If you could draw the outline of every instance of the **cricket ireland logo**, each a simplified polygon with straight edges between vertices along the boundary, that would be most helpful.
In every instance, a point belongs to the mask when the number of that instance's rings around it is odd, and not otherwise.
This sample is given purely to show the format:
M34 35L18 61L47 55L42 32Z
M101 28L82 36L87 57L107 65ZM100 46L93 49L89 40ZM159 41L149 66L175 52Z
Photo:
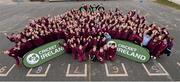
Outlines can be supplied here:
M28 63L33 65L34 64L38 63L40 59L39 55L35 53L32 53L28 55L26 59Z

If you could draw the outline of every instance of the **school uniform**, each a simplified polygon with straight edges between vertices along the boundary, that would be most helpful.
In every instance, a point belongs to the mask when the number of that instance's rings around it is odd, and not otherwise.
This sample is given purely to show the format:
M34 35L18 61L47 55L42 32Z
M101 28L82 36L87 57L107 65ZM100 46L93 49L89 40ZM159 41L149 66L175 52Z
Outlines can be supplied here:
M81 62L86 60L85 50L87 46L87 44L85 44L82 48L82 49L77 48L79 49L77 49L78 57L78 61Z
M136 34L131 34L128 39L128 41L133 42L135 41Z
M110 47L109 49L108 47L108 51L107 60L114 61L115 60L116 50L118 48L114 48L114 49Z
M71 47L72 51L72 55L73 59L77 59L78 58L77 53L78 53L77 48L78 47Z
M121 36L121 31L117 31L116 36L115 34L115 39L119 39L120 41L122 34Z
M159 43L159 41L156 41L156 42L152 40L148 43L147 48L149 49L150 53L151 54L152 54L154 50L157 46Z
M104 51L102 52L98 51L98 54L97 52L96 57L100 63L104 63L105 61L105 55Z
M83 49L77 49L78 51L77 50L78 54L78 61L81 62L86 60L86 57L84 52Z
M96 57L97 51L93 51L92 48L89 52L89 56L92 61L96 61L98 59Z
M98 44L98 47L103 47L106 43L108 41L104 40L104 41L101 39Z
M153 52L153 55L156 57L160 57L161 54L162 56L162 52L166 49L167 45L167 44L162 41L156 46L156 47Z
M16 49L15 51L14 48L12 48L7 51L11 52L8 54L9 56L14 58L16 61L16 65L19 65L20 63L20 61L18 57L18 53ZM12 55L13 53L14 55L15 56Z
M38 47L44 44L44 40L39 37L40 38L36 38L32 40L34 46L37 47Z
M122 40L127 40L129 34L127 30L125 33L125 30L123 30L121 35L122 35L121 39L122 37Z
M135 40L134 38L136 44L140 45L142 43L143 39L143 38L136 34L135 36Z

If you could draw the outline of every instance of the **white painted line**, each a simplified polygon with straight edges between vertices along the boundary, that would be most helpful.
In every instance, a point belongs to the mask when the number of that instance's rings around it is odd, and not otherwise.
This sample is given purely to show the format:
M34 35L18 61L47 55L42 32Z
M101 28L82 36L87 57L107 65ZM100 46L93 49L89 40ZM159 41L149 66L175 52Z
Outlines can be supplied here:
M4 76L3 77L8 75L13 68L14 68L16 64L13 64L9 70L4 74L0 74L0 76Z
M109 73L107 64L105 63L106 76L111 77L124 76L128 76L127 70L126 69L124 63L121 63L121 64L123 68L124 73L122 74L111 74Z
M66 73L66 77L87 77L87 64L85 64L84 73L85 74L70 74L69 72L70 70L70 66L72 65L68 64L67 70Z
M26 75L28 77L46 77L49 70L51 66L51 65L50 63L46 69L45 73L43 74L31 74L32 68L30 69Z
M146 66L143 64L142 65L146 71L149 76L162 76L166 75L169 76L169 74L165 69L159 62L158 64L162 69L165 73L150 73Z
M177 65L180 66L180 63L178 62L177 61Z

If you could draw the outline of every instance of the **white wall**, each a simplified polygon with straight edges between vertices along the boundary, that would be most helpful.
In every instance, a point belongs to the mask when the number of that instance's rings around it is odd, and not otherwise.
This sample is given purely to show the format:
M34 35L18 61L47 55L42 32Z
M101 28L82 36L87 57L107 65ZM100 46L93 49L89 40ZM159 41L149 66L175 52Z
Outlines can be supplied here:
M12 2L14 0L0 0L0 2Z
M29 2L31 0L0 0L0 3L6 3L19 1L20 2Z
M180 0L168 0L170 1L180 5Z

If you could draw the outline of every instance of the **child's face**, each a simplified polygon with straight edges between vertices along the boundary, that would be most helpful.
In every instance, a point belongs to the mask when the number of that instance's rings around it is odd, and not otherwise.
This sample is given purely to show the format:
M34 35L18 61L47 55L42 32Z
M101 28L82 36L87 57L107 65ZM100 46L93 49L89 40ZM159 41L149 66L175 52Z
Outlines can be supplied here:
M96 47L93 47L93 51L96 51Z
M82 45L81 46L80 44L79 49L82 49Z

